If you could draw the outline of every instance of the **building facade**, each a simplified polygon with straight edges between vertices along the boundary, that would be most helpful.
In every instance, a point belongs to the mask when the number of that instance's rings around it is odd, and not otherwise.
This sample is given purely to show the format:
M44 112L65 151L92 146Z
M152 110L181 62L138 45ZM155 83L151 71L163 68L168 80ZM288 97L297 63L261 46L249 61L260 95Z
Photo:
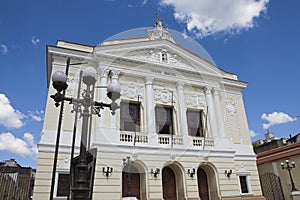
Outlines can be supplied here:
M160 200L187 199L191 200L244 199L263 199L256 163L256 157L253 151L241 91L247 86L246 82L238 80L237 75L221 70L210 61L177 44L173 37L158 18L153 29L147 30L148 36L141 38L125 38L106 41L97 46L91 46L59 41L56 46L47 46L47 71L49 91L42 135L38 146L39 150L34 199L48 199L49 195L59 110L49 96L56 92L50 84L51 74L58 70L65 71L67 57L71 59L66 96L77 97L80 70L89 67L94 67L98 73L96 85L103 86L118 80L121 87L121 96L117 103L121 106L113 116L108 109L101 109L99 117L93 116L90 125L90 132L88 136L88 149L96 149L95 170L93 182L93 199L117 200L130 196L142 200ZM55 184L54 199L67 199L60 186L69 174L74 119L73 106L66 104L64 109ZM109 103L105 88L95 87L94 100ZM79 153L80 130L76 134L75 153ZM78 118L77 129L81 128L81 118ZM80 65L72 65L72 63L84 63ZM124 161L130 164L123 165Z
M35 170L30 167L23 167L17 163L14 159L9 159L11 160L6 160L2 162L0 162L0 199L6 200L9 199L31 199L33 193L35 174Z
M298 134L293 137L288 138L280 138L282 139L275 138L268 140L266 139L264 143L254 149L257 154L257 161L258 171L260 178L262 186L263 194L267 200L296 199L300 199L300 191L298 191L300 186L300 181L299 177L300 169L300 134ZM290 174L286 169L287 165L287 160L290 167ZM282 170L282 163L285 168Z

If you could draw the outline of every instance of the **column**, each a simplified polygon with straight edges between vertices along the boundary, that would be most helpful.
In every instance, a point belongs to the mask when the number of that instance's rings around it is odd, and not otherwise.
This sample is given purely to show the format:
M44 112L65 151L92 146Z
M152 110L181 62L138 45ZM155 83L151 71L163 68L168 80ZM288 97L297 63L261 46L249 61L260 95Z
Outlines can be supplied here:
M153 87L152 85L153 81L153 77L149 76L148 75L145 79L146 91L146 119L147 131L149 135L156 132L155 127L155 114L153 102Z
M215 117L214 105L212 96L211 91L211 87L205 87L205 91L207 104L208 108L208 116L210 128L211 133L210 134L211 137L216 137L217 135L217 119Z
M116 113L115 115L111 115L110 113L110 128L113 129L117 129L118 125L119 125L118 122ZM112 83L117 82L118 82L118 78L119 78L120 71L115 70L111 70L112 77L112 81L111 81Z
M108 75L110 71L109 69L105 68L99 68L100 74L100 86L107 86L107 81ZM107 126L107 116L109 111L108 109L104 109L100 111L101 113L101 117L99 118L100 122L100 127L102 128L106 128ZM102 102L106 102L107 100L107 88L99 88L100 92L99 93L99 101Z
M222 114L221 110L221 106L219 92L219 88L214 88L212 89L213 93L214 100L216 115L217 115L218 127L218 133L220 137L224 137L224 126Z
M179 105L179 109L180 123L180 127L179 132L180 130L181 135L188 135L188 127L187 122L186 109L184 96L184 92L183 87L184 89L184 83L180 81L178 82L177 83L178 101Z

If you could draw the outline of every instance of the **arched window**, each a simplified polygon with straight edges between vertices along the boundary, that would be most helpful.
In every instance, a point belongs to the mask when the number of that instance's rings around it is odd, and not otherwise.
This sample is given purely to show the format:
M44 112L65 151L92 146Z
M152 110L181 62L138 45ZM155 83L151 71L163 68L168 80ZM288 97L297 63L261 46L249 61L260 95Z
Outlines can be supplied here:
M164 63L168 63L168 55L166 51L162 51L161 54L161 61Z

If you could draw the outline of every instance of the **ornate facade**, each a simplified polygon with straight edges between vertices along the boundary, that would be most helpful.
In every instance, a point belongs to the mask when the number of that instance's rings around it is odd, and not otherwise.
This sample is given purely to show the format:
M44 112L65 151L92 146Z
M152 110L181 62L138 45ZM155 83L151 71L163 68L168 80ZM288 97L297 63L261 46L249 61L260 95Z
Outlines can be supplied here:
M50 85L51 74L58 70L64 71L66 60L69 56L74 64L82 61L83 65L70 65L69 80L66 95L76 97L80 70L91 66L98 70L98 79L96 85L104 86L113 81L119 81L121 85L121 97L118 102L120 107L114 116L106 109L100 111L100 117L92 116L91 130L88 136L88 149L96 149L96 160L93 184L93 199L110 200L118 200L129 196L142 200L205 199L209 200L226 199L263 199L256 164L256 157L253 151L241 91L247 86L246 82L238 80L237 75L223 71L209 61L177 44L171 35L158 18L153 30L147 30L149 37L106 41L98 46L90 46L60 41L54 46L47 46L47 62L49 95L56 93ZM52 99L48 98L42 135L39 144L39 150L34 199L48 199L49 195L56 135L58 110ZM72 111L72 105L65 105L64 116L58 160L56 186L54 197L58 199L67 199L59 190L60 175L69 173L70 156L74 117ZM94 100L108 102L106 88L95 88ZM77 133L75 153L79 153L80 133ZM123 165L123 159L132 161L130 165ZM82 125L79 117L77 127Z

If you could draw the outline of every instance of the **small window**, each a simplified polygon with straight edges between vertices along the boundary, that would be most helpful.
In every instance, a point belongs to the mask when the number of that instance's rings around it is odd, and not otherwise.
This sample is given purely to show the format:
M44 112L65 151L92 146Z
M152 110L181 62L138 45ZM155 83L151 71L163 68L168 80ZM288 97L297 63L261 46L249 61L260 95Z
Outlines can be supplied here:
M166 51L162 51L161 55L161 59L163 63L167 63L168 61L168 56Z
M125 131L140 132L140 104L135 102L121 102L120 111L120 129L121 131Z
M156 129L158 133L163 134L174 134L173 131L173 117L172 113L173 109L174 108L170 107L156 106L155 110L156 118Z
M70 188L70 176L69 174L65 174L59 173L58 176L57 194L56 196L59 197L69 196Z
M203 137L204 137L203 125L202 120L202 111L187 110L187 116L188 132L190 136Z
M241 193L249 193L247 180L247 176L239 176L240 183Z

